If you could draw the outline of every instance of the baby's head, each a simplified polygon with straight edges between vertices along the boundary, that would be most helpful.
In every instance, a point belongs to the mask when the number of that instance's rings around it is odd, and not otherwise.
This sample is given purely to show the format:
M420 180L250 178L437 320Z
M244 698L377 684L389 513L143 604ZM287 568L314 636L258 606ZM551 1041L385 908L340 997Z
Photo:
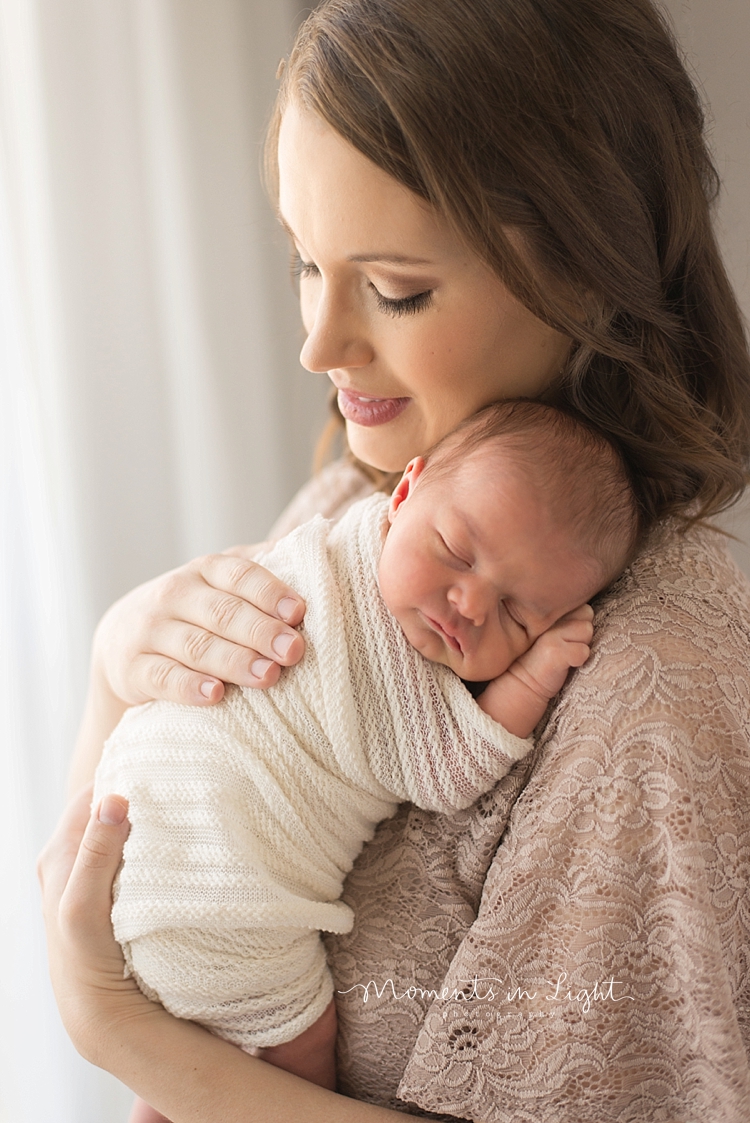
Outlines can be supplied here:
M378 569L382 596L410 643L428 659L445 664L467 681L486 681L501 675L552 624L607 586L632 557L639 539L638 511L622 461L606 439L575 418L535 401L508 401L491 406L470 418L426 455L412 459L391 498L388 529Z

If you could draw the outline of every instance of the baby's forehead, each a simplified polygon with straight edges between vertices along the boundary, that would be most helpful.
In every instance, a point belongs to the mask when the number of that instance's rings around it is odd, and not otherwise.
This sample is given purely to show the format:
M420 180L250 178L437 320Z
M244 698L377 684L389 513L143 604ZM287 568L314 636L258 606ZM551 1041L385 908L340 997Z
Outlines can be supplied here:
M561 541L567 533L571 552L612 578L622 568L638 543L639 517L624 461L610 442L572 417L539 403L522 401L489 407L447 438L428 460L428 470L432 468L439 483L434 499L437 504L457 497L478 514L482 523L493 518L493 509L507 511L509 505L535 514L545 525L544 533ZM529 519L519 520L528 527Z
M497 441L488 441L483 444L470 448L462 456L460 446L446 464L438 464L435 475L437 487L433 489L432 501L437 505L448 497L459 497L461 502L488 508L498 505L512 496L523 496L534 503L540 511L547 508L545 496L549 489L545 488L536 466L527 462L528 458L512 448L499 445Z
M563 553L569 555L571 564L596 565L597 561L590 536L582 533L566 494L564 481L547 486L543 473L538 473L520 457L513 457L512 453L500 457L494 449L483 455L484 450L481 446L446 473L441 473L428 499L435 511L449 511L461 524L467 537L494 550L499 549L512 537L515 552L534 554L536 569L543 569L549 556L538 551L543 541L554 545L556 557Z
M517 535L520 548L527 538L529 551L538 545L540 537L553 538L561 545L565 542L573 548L579 546L572 520L567 517L567 507L555 490L546 489L533 472L512 457L484 456L478 450L447 472L439 474L426 499L435 512L446 511L460 521L469 537L484 541L507 537L509 533Z

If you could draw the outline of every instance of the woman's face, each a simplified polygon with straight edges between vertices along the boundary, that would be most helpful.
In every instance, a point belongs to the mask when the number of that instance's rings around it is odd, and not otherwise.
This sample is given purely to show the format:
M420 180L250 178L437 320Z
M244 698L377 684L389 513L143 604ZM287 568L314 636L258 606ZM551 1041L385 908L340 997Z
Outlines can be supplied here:
M512 296L494 273L470 250L432 208L357 151L317 115L291 104L284 113L279 136L279 210L298 253L302 316L307 335L300 361L310 371L327 373L336 387L350 446L356 457L384 471L398 471L479 409L501 398L538 395L562 369L571 341L538 320Z

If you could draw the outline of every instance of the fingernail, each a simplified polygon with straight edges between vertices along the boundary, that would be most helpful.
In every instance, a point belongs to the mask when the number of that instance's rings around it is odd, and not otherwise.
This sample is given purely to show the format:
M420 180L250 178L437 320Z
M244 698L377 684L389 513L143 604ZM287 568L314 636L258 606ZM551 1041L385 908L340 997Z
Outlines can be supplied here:
M286 658L296 636L285 633L277 636L272 643L272 647L276 655L280 658Z
M216 681L205 680L207 681L202 682L200 686L200 692L205 698L210 699L217 685Z
M112 795L107 795L101 801L98 812L98 820L106 825L119 825L125 820L127 813L127 807L121 799Z
M265 658L261 658L254 661L251 666L251 672L256 678L261 679L272 665L273 661Z
M279 602L277 606L278 615L285 621L289 621L298 607L298 602L292 598L288 597L284 597Z

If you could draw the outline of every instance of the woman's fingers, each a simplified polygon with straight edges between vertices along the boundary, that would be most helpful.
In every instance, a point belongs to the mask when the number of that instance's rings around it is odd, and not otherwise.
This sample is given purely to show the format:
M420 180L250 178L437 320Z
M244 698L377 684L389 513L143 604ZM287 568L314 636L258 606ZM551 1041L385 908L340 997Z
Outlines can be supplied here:
M162 621L176 618L195 625L204 631L286 665L296 662L304 648L304 643L292 625L286 625L275 616L269 615L265 608L231 593L209 585L204 580L190 589L190 599L184 603L180 600L170 602L166 597L159 607ZM203 653L199 645L187 653L194 658L201 658ZM261 584L252 592L260 598ZM155 628L155 636L159 638L159 632ZM196 643L196 638L192 637L191 642Z
M85 830L91 814L90 807L93 784L88 784L68 804L53 834L40 855L37 864L37 873L42 891L45 910L52 909L56 911L74 865Z
M215 650L203 656L202 671L190 669L185 663L193 661L189 653L190 643L174 645L177 658L153 654L142 654L133 659L129 668L130 691L142 700L159 699L190 705L210 705L220 701L224 694L224 682L264 688L273 685L278 679L281 670L278 664L245 649L220 641L206 633ZM194 626L173 622L175 633L192 631Z
M115 940L111 924L112 888L129 830L126 801L118 796L107 796L94 811L90 811L91 784L71 801L39 859L38 868L47 934L50 974L63 1021L78 1051L95 1064L108 1027L117 1021L143 1015L150 1017L158 1008L144 997L131 977L126 977L121 947Z
M101 950L111 953L114 941L110 930L102 930L104 919L108 929L112 900L112 885L122 858L123 848L130 829L127 817L128 805L125 799L117 795L107 795L90 814L60 905L62 924L78 929L89 929L94 938L102 945ZM123 961L117 952L118 965Z
M109 951L113 942L109 921L112 899L112 884L122 857L123 847L129 831L127 816L127 801L118 796L107 796L92 812L90 804L93 785L89 784L69 802L55 831L39 857L37 870L42 892L45 920L50 929L63 935L67 929L83 929L106 921L106 943Z
M158 698L186 704L203 705L216 703L224 694L224 682L263 688L273 685L279 677L279 666L296 664L304 652L304 641L295 629L305 614L304 600L266 569L244 558L224 555L208 555L139 587L108 610L97 629L94 659L114 696L129 705Z
M152 650L165 654L189 667L236 683L235 673L248 675L258 657L289 666L298 661L304 651L304 640L294 629L304 616L304 602L272 574L254 563L221 555L210 555L160 580L150 623ZM251 671L254 682L242 680L242 685L254 685L265 676L260 667ZM170 626L176 621L193 625L177 634Z
M122 952L114 937L110 919L113 881L122 857L123 847L128 834L127 803L118 796L110 796L92 814L89 809L90 786L71 801L51 839L40 856L38 867L48 945L50 976L64 1022L75 1039L107 994L130 1001L138 991L132 979L125 979Z
M296 592L263 567L250 560L224 554L206 556L193 563L208 586L216 590L221 590L242 601L246 601L265 614L274 617L294 627L302 621L305 608L304 602Z

